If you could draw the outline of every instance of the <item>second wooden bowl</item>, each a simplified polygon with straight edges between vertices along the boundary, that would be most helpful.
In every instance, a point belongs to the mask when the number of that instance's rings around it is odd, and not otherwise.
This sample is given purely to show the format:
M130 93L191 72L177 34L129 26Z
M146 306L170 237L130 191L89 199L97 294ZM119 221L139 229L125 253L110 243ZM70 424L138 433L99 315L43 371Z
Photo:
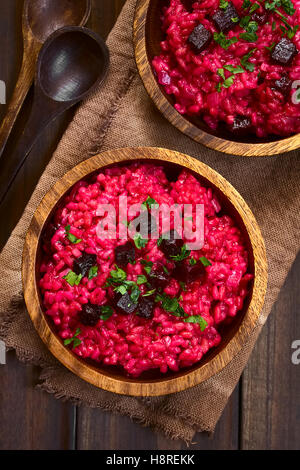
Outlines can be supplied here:
M52 353L61 363L84 380L96 386L115 393L137 396L156 396L177 392L201 383L221 371L240 351L257 322L263 305L267 281L267 266L264 242L259 228L251 211L243 199L227 180L206 165L191 157L170 150L155 148L126 148L106 152L95 156L79 164L58 181L41 202L34 215L26 237L23 254L22 275L25 300L29 314L41 338ZM255 277L243 309L234 319L230 326L223 326L220 331L222 340L218 347L214 348L197 364L190 368L164 374L153 371L137 379L129 378L118 368L99 365L82 360L65 346L44 314L39 286L39 271L41 255L41 239L43 232L59 203L77 182L104 168L115 165L137 161L150 160L164 166L167 175L172 176L185 168L194 173L201 183L212 188L216 194L224 210L234 218L242 231L246 242L249 254L249 270Z
M158 84L151 65L153 57L161 53L160 43L163 38L160 18L163 7L168 4L169 0L137 0L136 10L133 29L134 35L134 42L136 62L141 77L145 87L149 95L157 107L168 120L177 128L182 132L196 141L208 147L231 155L250 156L269 156L294 150L300 148L300 133L287 138L281 138L274 137L269 139L259 139L253 136L238 138L224 128L220 128L215 134L201 119L187 117L178 113L174 107L174 100L170 95L166 94L162 86Z

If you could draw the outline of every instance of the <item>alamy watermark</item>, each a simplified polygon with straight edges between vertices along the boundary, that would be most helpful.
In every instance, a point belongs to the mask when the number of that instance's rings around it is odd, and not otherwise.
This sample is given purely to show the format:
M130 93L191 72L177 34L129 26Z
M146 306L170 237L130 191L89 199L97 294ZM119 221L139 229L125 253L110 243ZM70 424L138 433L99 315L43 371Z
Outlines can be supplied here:
M295 104L299 104L300 102L300 80L295 80L292 84L293 93L292 94L292 103Z
M300 365L300 340L296 340L292 342L291 347L294 351L295 350L292 354L291 359L293 365Z
M6 349L5 344L4 342L0 340L0 365L5 365L6 363Z
M6 85L4 81L2 80L0 80L0 104L6 104Z
M97 208L96 215L101 218L96 229L96 234L98 238L102 240L115 239L126 240L131 237L135 241L138 237L142 240L154 239L158 240L160 237L159 232L164 239L175 238L184 238L186 241L186 248L189 250L199 250L203 247L204 241L204 204L177 204L169 205L165 203L159 204L153 199L148 196L147 200L143 204L139 203L128 205L128 201L127 196L119 196L117 204L104 203L99 204Z

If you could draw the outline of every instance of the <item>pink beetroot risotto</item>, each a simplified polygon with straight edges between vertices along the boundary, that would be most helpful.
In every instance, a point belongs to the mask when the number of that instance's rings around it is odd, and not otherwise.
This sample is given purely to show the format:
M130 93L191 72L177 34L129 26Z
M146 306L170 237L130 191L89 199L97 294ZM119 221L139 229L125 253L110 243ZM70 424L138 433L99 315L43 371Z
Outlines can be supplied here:
M41 274L40 284L45 312L54 324L57 332L64 342L76 355L107 365L116 365L123 368L129 376L137 377L144 371L156 369L164 373L193 365L221 341L219 325L230 323L242 308L250 287L249 282L253 277L248 270L248 255L242 235L234 220L229 216L223 213L219 202L210 188L205 187L190 173L184 170L175 179L167 178L163 167L148 163L135 163L125 167L115 167L100 172L88 180L77 183L58 208L43 235ZM119 196L127 196L128 206L137 203L151 221L151 205L192 205L192 215L186 222L194 228L194 216L196 205L204 204L204 244L201 250L188 251L185 238L176 238L174 224L172 220L168 237L161 233L161 221L156 226L158 237L151 238L153 231L153 219L149 225L149 237L143 239L140 234L126 240L98 238L96 230L104 216L100 216L97 207L102 203L111 203L118 209ZM117 210L117 233L135 219L128 217L127 223L119 219Z
M161 54L153 59L153 68L159 82L167 93L174 98L176 108L179 113L193 117L200 117L215 132L221 124L238 136L254 134L261 138L271 135L288 136L300 132L300 0L255 1L249 0L204 0L200 1L186 0L169 0L163 9L161 18L164 39L161 43Z

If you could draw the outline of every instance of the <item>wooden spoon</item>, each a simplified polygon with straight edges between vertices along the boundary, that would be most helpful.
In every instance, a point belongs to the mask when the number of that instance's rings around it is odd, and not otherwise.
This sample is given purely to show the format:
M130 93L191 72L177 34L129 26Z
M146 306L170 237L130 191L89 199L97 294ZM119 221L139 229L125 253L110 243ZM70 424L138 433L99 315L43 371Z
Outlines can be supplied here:
M24 49L22 64L17 83L9 105L7 113L0 128L0 158L2 154L9 136L33 80L37 57L40 50L44 42L53 32L62 27L69 25L76 25L83 26L87 21L90 15L91 9L91 0L25 0L23 9L22 26Z
M71 26L62 28L53 33L46 41L42 48L38 57L37 70L35 80L35 94L31 113L26 127L14 151L7 160L2 162L0 166L0 204L4 198L37 139L44 128L61 113L83 99L104 81L109 67L109 51L104 41L96 34L88 29L81 27Z

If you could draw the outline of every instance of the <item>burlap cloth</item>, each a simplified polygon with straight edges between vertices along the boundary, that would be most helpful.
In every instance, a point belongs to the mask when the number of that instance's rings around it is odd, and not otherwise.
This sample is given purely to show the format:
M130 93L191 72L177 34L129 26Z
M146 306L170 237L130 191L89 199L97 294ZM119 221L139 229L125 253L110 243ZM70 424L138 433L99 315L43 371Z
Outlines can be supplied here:
M191 441L196 431L213 430L246 364L253 347L297 253L299 242L299 214L300 190L298 182L299 170L299 152L268 158L247 158L228 156L207 149L191 140L172 127L153 106L144 89L135 66L132 41L132 28L135 0L128 0L108 40L111 53L111 70L105 85L79 108L40 181L21 219L0 256L0 277L1 281L0 298L0 324L1 336L8 348L14 348L20 359L42 366L41 388L53 394L58 398L70 399L77 403L123 414L158 431L162 431L170 437ZM223 371L204 383L189 390L172 395L154 398L139 398L116 395L96 388L83 381L63 367L47 350L39 338L30 320L21 297L21 282L20 267L24 236L37 205L56 180L72 167L88 157L104 150L126 146L157 146L175 149L193 156L213 167L232 183L247 201L258 220L266 242L269 267L269 285L264 308L256 328L240 353Z

